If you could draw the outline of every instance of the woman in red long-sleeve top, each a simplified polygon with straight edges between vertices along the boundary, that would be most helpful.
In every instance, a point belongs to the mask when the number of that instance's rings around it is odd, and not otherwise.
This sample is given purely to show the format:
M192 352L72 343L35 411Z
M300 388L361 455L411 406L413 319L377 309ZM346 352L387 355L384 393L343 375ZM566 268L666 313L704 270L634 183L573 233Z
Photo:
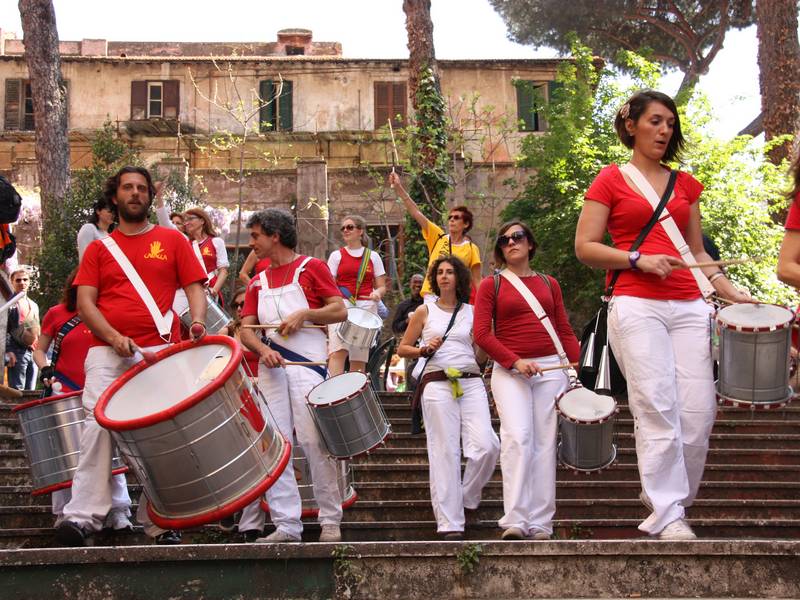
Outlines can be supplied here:
M554 278L533 272L529 264L536 250L536 243L530 228L518 221L510 221L500 228L494 251L496 263L505 265L539 301L554 329L566 356L560 356L554 341L522 295L503 275L495 294L495 278L485 278L478 289L474 317L474 340L495 362L491 383L492 391L501 421L501 464L503 479L504 516L498 521L505 539L549 539L552 534L552 519L555 512L555 486L557 423L555 397L567 389L569 382L564 370L542 372L542 368L579 360L579 344L568 322L560 287ZM495 333L491 332L494 317Z

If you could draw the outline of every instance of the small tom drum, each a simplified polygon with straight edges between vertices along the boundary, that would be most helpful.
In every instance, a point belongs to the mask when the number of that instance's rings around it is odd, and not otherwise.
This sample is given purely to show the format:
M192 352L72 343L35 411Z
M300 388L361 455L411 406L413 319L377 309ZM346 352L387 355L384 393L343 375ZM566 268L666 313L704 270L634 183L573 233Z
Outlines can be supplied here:
M558 449L559 461L567 467L576 471L589 472L601 470L611 465L616 458L617 450L613 437L615 416L618 410L615 400L611 396L601 395L579 385L570 389L557 397L556 406L559 417L559 428L561 437Z
M381 330L383 323L379 316L363 308L357 307L349 307L347 311L347 320L341 323L337 329L337 334L344 343L354 347L369 350L374 343Z
M336 458L347 459L369 452L382 443L391 430L389 422L366 375L358 371L335 376L315 386L307 395L307 402L318 429L331 455Z
M791 352L791 326L795 319L793 312L785 307L768 304L743 303L724 307L716 313L714 324L715 330L712 338L718 346L717 350L719 374L716 384L717 397L720 403L725 405L758 409L780 408L792 400L793 392L789 384Z
M82 400L82 390L35 400L15 406L12 410L17 416L30 465L33 488L31 494L36 496L71 487L73 477L78 465L81 437L85 416ZM112 462L112 473L116 475L128 471L119 456L115 455Z
M198 342L182 342L158 352L153 363L139 362L120 377L102 394L95 409L95 416L100 425L110 430L127 461L144 487L149 502L148 511L153 523L165 529L181 529L218 521L256 500L276 481L290 460L290 443L272 426L266 404L242 368L242 349L234 339L221 336L207 336Z

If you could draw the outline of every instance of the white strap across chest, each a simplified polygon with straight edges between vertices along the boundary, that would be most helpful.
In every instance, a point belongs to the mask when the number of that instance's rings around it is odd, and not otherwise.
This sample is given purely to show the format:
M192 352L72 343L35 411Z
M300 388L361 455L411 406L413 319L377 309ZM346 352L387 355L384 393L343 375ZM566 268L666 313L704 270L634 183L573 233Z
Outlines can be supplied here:
M499 275L505 278L510 283L511 283L527 302L549 335L563 364L567 363L567 356L562 344L549 317L535 296L516 274L505 268Z
M167 313L162 315L152 295L135 269L129 260L112 237L108 236L101 240L118 264L134 288L150 314L159 333L160 337L166 341L170 340L174 313L170 309Z
M666 207L664 207L659 222L684 261L688 265L696 264L696 260L673 218L669 213ZM618 168L629 177L655 211L660 203L660 198L650 183L634 165L628 163ZM711 296L715 291L708 279L699 267L689 268L704 298Z

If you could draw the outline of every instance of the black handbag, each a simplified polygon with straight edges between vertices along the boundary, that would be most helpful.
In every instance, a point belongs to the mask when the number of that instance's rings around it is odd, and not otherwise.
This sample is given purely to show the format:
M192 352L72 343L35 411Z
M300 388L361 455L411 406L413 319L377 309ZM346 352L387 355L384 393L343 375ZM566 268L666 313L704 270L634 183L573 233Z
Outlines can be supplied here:
M601 300L600 308L584 327L581 336L580 344L581 348L578 372L578 378L583 386L600 394L617 395L626 393L627 387L625 379L608 342L607 320L609 305L613 290L621 271L616 270ZM648 222L630 248L631 252L637 250L655 225L671 196L677 176L677 171L673 170L661 200Z

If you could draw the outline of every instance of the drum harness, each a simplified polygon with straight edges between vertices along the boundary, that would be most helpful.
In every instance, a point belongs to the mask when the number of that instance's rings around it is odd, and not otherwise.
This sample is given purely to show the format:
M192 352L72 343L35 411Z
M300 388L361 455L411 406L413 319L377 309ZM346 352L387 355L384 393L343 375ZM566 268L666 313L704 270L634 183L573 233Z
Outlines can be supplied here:
M53 377L71 388L76 390L81 388L77 384L56 370L58 358L60 354L63 340L66 336L69 333L82 322L80 316L75 315L61 326L57 334L53 343L53 349L50 362L50 366L53 370ZM51 386L45 386L43 390L43 398L53 394Z

